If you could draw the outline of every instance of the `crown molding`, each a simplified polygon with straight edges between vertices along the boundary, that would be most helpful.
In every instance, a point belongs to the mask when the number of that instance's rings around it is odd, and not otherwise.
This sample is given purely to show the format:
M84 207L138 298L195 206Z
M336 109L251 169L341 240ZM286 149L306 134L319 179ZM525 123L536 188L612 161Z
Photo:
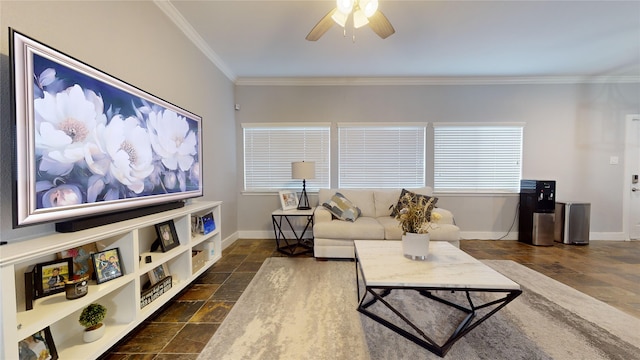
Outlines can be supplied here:
M197 48L201 50L206 57L229 79L234 83L237 79L234 73L214 51L173 5L167 0L153 0L154 4L176 25Z
M407 85L500 85L571 84L626 83L640 83L640 75L620 76L609 75L611 76L552 76L504 77L294 77L279 78L275 77L249 77L239 78L235 81L235 85L258 86L364 86Z
M422 76L408 77L243 77L239 78L213 50L172 4L169 0L153 0L154 3L223 74L236 85L253 86L375 86L414 85L418 86L425 85L515 85L581 84L614 83L640 83L640 75L551 76L475 77L471 76L449 77L426 77Z

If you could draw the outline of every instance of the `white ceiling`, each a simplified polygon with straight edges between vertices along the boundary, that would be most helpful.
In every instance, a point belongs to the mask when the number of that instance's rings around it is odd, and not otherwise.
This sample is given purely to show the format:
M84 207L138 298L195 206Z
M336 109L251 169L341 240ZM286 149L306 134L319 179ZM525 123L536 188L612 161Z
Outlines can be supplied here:
M349 29L346 39L340 26L335 25L317 42L306 41L305 37L318 20L335 7L335 0L273 1L214 1L156 0L157 4L231 80L266 78L378 78L382 77L411 78L593 77L616 76L640 79L640 1L414 1L380 0L379 7L396 29L395 34L383 40L367 27L356 30L354 43Z

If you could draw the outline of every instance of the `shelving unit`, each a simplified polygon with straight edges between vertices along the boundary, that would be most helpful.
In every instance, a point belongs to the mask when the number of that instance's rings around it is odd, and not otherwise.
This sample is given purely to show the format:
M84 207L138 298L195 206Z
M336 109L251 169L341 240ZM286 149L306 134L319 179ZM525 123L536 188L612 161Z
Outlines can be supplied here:
M2 291L0 298L0 359L18 359L18 342L23 339L49 326L60 359L97 358L178 293L221 258L221 202L194 201L181 208L72 233L57 233L6 245L0 248L0 284ZM25 311L24 271L31 265L56 259L59 252L87 244L98 243L98 250L119 248L124 276L101 284L90 283L88 294L78 299L67 300L64 292L34 300L33 310ZM77 321L83 308L94 302L107 306L106 333L99 341L85 344L82 339L83 328ZM143 287L148 280L147 272L163 263L167 263L172 280L172 288L141 309L140 300ZM164 253L160 250L150 253L150 247L156 238L155 225L173 219L180 245ZM203 215L212 212L217 229L205 235L191 233L191 217ZM202 251L213 247L213 255L208 257L201 268L193 270L192 250ZM152 263L144 262L147 255L152 257Z

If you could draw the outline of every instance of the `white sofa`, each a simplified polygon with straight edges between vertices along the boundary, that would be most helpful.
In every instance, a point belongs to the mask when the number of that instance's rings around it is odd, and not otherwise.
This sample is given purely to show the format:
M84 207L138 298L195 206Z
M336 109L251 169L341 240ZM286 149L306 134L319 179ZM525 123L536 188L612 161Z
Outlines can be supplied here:
M320 189L318 194L319 204L314 213L314 224L313 228L314 240L314 257L319 258L355 258L353 240L400 240L402 236L402 231L397 220L391 216L391 207L397 204L402 189ZM434 223L438 224L430 232L430 238L434 241L448 241L459 247L460 234L459 229L454 223L453 214L449 211L438 207L433 210L441 215L440 219ZM361 215L353 222L336 219L322 204L331 198L336 192L340 192L361 210ZM427 187L416 189L407 189L419 194L432 196L432 189Z

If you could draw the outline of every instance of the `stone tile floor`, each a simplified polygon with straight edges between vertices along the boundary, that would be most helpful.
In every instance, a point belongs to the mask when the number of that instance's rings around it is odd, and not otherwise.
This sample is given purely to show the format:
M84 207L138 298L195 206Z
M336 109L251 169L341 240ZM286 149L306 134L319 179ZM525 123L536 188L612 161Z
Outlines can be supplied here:
M188 360L195 359L215 332L267 257L284 256L275 250L275 240L246 240L240 239L224 250L222 259L201 276L191 285L104 355L103 359L116 360ZM478 259L499 259L512 260L520 263L635 316L640 318L640 242L591 241L590 245L578 246L559 244L549 247L537 247L510 241L462 240L460 248Z

